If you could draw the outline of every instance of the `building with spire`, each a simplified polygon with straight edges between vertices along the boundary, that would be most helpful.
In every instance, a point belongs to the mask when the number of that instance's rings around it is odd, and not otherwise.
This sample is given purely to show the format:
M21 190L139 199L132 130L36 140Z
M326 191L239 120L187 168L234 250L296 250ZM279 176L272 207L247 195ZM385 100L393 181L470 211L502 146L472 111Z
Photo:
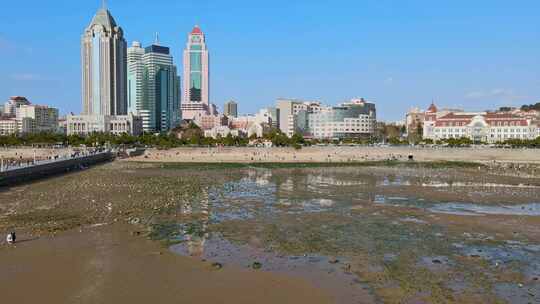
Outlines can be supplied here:
M187 45L184 51L183 62L183 71L184 79L182 105L181 104L182 115L184 119L193 119L198 116L214 115L214 107L210 104L209 87L209 55L205 40L205 35L199 27L195 26L189 35Z
M67 135L77 134L85 136L96 132L139 135L142 131L142 119L136 115L128 114L127 61L127 46L122 29L117 24L103 1L103 5L94 16L90 24L85 30L81 40L82 82L82 96L83 110L81 115L75 115L71 114L66 116L65 127ZM129 108L136 108L136 101Z
M127 47L122 28L118 26L108 9L104 5L97 11L90 24L85 30L81 40L82 70L82 92L83 114L88 115L122 115L127 114L127 90L126 86L127 82L127 53Z

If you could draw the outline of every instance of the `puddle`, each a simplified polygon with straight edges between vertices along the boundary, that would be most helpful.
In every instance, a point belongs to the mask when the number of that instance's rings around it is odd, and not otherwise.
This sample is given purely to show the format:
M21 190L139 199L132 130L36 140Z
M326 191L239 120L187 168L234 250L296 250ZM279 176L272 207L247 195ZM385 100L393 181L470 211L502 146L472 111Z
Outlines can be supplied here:
M432 183L423 183L422 186L425 187L438 188L461 187L468 187L491 188L503 188L534 189L539 189L540 187L536 185L520 184L515 185L509 184L484 183L465 183L461 182L445 183L438 183L434 182Z
M440 213L457 215L470 216L495 215L533 216L540 216L540 203L535 203L511 205L506 205L502 204L498 205L482 205L471 203L441 203L429 202L412 198L402 197L396 197L381 195L375 195L373 202L376 204L381 204L399 207L399 206L408 207L420 208L433 213Z
M428 209L430 212L469 216L488 215L504 215L527 216L540 216L540 203L536 203L511 206L483 206L474 204L456 203L444 203L442 204L438 204Z
M501 283L494 286L495 293L498 297L505 300L509 303L516 304L523 304L540 303L540 284L533 284L535 283L527 284L505 283Z

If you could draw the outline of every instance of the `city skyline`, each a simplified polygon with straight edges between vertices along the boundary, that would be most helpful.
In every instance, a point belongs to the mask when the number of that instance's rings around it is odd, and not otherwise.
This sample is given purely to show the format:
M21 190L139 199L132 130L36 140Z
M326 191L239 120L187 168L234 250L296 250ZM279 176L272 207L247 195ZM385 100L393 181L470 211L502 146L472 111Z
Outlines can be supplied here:
M223 103L232 98L239 102L242 112L256 113L257 109L273 104L278 97L293 97L319 100L333 104L361 95L377 103L379 115L383 120L398 120L412 106L426 107L434 97L439 105L481 110L506 105L516 106L537 102L540 98L539 53L539 21L533 18L540 4L527 0L518 6L499 1L480 1L464 10L465 2L458 1L438 8L415 1L408 6L403 4L375 4L369 1L360 5L344 1L340 18L329 18L321 27L308 19L308 15L334 9L317 2L279 3L258 8L238 2L226 9L220 3L208 2L202 3L189 1L181 5L165 0L155 5L170 6L171 12L161 12L155 16L142 16L140 20L134 17L144 11L148 4L141 3L131 9L123 1L111 1L108 6L123 29L128 43L140 39L144 45L150 44L156 31L160 32L164 45L170 46L173 57L180 58L185 44L185 33L198 23L209 36L212 52L211 101L222 109ZM59 107L62 112L81 112L80 69L80 29L85 27L100 3L50 3L46 5L31 1L31 6L8 2L6 12L26 11L28 17L18 21L3 15L2 21L11 20L0 34L0 65L6 68L0 84L0 96L22 95ZM284 18L271 25L265 25L269 20L261 12L275 13L280 5L294 18ZM234 8L239 15L238 22L226 22L220 11L228 12ZM56 14L53 21L48 14L54 9L73 10L74 14ZM150 22L171 15L173 10L181 21ZM32 21L36 14L51 22ZM70 25L59 32L58 23ZM247 73L238 66L250 66Z

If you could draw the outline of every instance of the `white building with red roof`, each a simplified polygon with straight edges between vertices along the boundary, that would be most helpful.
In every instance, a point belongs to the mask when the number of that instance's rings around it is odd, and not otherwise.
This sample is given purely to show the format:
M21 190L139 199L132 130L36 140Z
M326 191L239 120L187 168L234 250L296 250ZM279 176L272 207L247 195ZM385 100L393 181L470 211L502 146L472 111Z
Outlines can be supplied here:
M463 113L463 110L459 109L440 109L432 102L428 109L426 111L423 116L424 119L423 124L423 138L433 138L435 135L435 124L438 119L442 117L451 113Z
M454 138L468 138L476 142L480 142L495 143L513 139L529 140L534 139L539 136L538 131L538 126L530 119L509 113L499 113L485 112L477 113L457 112L452 112L439 117L433 116L431 123L432 133L425 134L424 138L428 138L434 140L440 140Z

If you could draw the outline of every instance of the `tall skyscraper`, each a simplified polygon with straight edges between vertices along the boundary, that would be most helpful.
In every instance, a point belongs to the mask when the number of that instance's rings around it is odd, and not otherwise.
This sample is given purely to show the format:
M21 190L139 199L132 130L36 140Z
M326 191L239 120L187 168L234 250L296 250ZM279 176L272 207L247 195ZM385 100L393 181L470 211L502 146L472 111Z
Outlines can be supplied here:
M143 107L143 80L144 66L142 60L142 58L145 52L140 43L141 42L133 41L132 46L127 49L127 65L128 63L127 72L127 95L128 113L133 113L137 115L143 116L145 115Z
M192 119L198 115L206 115L210 114L211 110L209 99L209 56L204 34L198 26L195 26L192 31L188 36L188 42L184 54L183 62L184 80L182 106L181 106L183 119Z
M127 90L126 86L127 80L127 47L122 28L118 26L109 11L104 6L97 11L90 24L85 30L81 40L82 52L82 84L83 106L83 114L100 115L123 115L127 113Z
M167 131L179 124L181 118L180 111L180 80L177 74L177 69L173 62L173 58L168 47L160 46L156 40L156 43L143 49L139 42L134 42L132 47L128 48L128 103L130 111L142 118L143 130L147 132L154 132Z
M235 117L235 119L238 115L238 104L234 101L232 100L224 104L224 112L223 114L229 117Z
M179 124L179 98L178 93L179 79L177 75L177 69L173 62L173 58L170 54L170 48L158 45L157 43L145 48L145 54L143 55L144 73L144 97L145 101L150 107L154 107L153 110L155 122L155 130L162 131L166 131Z

